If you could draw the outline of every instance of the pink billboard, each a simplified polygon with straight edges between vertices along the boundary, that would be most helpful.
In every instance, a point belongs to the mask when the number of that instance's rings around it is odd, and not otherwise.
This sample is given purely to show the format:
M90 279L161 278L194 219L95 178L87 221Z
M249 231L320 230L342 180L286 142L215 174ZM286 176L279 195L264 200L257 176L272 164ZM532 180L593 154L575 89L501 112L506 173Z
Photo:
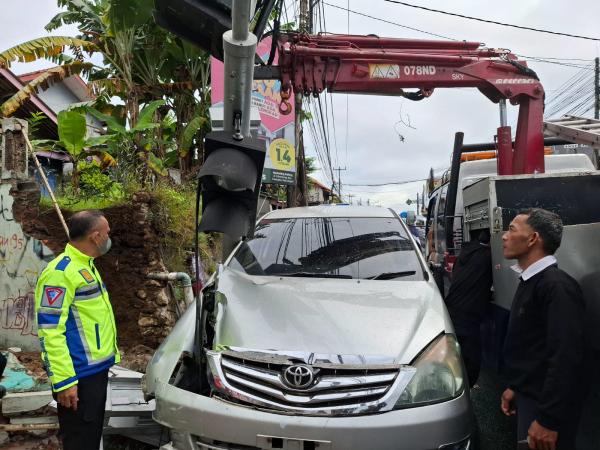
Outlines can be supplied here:
M289 124L294 122L295 112L294 113L293 96L291 102L291 113L286 115L280 114L279 107L281 101L280 92L281 82L278 80L255 80L252 95L252 105L258 108L260 115L262 124L269 132L274 133ZM211 58L211 91L212 105L215 106L223 103L224 95L224 64L215 58ZM268 60L271 47L271 37L267 37L258 44L257 49L257 53L264 61ZM273 62L277 63L277 54Z

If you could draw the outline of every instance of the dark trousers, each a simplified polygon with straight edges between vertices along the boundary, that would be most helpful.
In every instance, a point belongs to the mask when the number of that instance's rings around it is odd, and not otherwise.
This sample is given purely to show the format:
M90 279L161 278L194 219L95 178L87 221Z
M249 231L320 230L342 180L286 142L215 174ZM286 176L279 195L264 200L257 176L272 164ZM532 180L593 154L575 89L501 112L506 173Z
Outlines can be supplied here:
M108 375L107 370L78 380L78 403L76 412L70 408L65 408L58 404L58 416L60 428L60 433L64 450L99 450L102 434L104 418Z
M531 424L538 417L538 408L536 400L517 392L516 395L517 419L518 426L517 429L517 440L521 441L527 439L529 428ZM580 415L578 408L574 408L564 412L564 423L560 426L558 430L552 430L558 432L557 450L575 450L575 443Z
M480 372L482 348L481 341L481 334L478 327L477 328L468 333L459 333L457 330L457 339L460 346L462 356L465 366L469 383L469 387L473 387L477 381Z

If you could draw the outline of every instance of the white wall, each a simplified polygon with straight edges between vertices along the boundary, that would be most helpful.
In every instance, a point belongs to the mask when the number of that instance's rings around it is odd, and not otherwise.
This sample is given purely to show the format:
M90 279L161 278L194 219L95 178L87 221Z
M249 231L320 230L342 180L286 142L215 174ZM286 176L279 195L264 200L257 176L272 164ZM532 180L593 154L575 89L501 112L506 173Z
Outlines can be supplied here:
M34 294L37 278L49 260L53 258L51 251L39 241L24 234L22 228L14 219L12 213L13 198L9 194L10 184L0 184L0 348L19 347L27 351L35 351L39 349L34 316Z
M65 109L74 103L78 103L79 99L62 83L56 83L46 90L37 94L43 102L47 105L56 113L57 113Z

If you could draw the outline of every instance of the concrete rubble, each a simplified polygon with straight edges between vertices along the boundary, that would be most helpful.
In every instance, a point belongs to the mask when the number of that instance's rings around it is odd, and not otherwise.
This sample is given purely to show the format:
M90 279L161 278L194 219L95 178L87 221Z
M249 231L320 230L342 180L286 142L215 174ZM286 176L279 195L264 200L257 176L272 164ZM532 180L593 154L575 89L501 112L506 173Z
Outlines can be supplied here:
M9 359L0 384L6 388L7 393L1 401L0 432L0 449L60 450L61 446L57 437L58 425L56 406L47 377L39 362L39 353L35 359L32 353L20 352L18 348L4 353ZM155 447L159 446L161 427L152 420L152 413L155 407L154 400L146 402L143 397L140 382L143 374L115 365L109 372L109 382L107 393L104 436L117 435L125 436Z

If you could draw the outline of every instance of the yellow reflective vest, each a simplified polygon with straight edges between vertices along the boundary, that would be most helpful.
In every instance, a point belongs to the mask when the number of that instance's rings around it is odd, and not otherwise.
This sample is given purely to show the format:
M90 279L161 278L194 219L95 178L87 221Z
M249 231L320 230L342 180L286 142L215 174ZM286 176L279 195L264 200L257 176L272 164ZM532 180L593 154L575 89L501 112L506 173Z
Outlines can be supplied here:
M64 252L48 264L38 279L35 294L35 308L38 332L42 353L42 358L54 392L58 392L77 384L78 379L106 370L121 359L117 346L117 335L114 316L108 293L92 258L84 254L68 243Z

